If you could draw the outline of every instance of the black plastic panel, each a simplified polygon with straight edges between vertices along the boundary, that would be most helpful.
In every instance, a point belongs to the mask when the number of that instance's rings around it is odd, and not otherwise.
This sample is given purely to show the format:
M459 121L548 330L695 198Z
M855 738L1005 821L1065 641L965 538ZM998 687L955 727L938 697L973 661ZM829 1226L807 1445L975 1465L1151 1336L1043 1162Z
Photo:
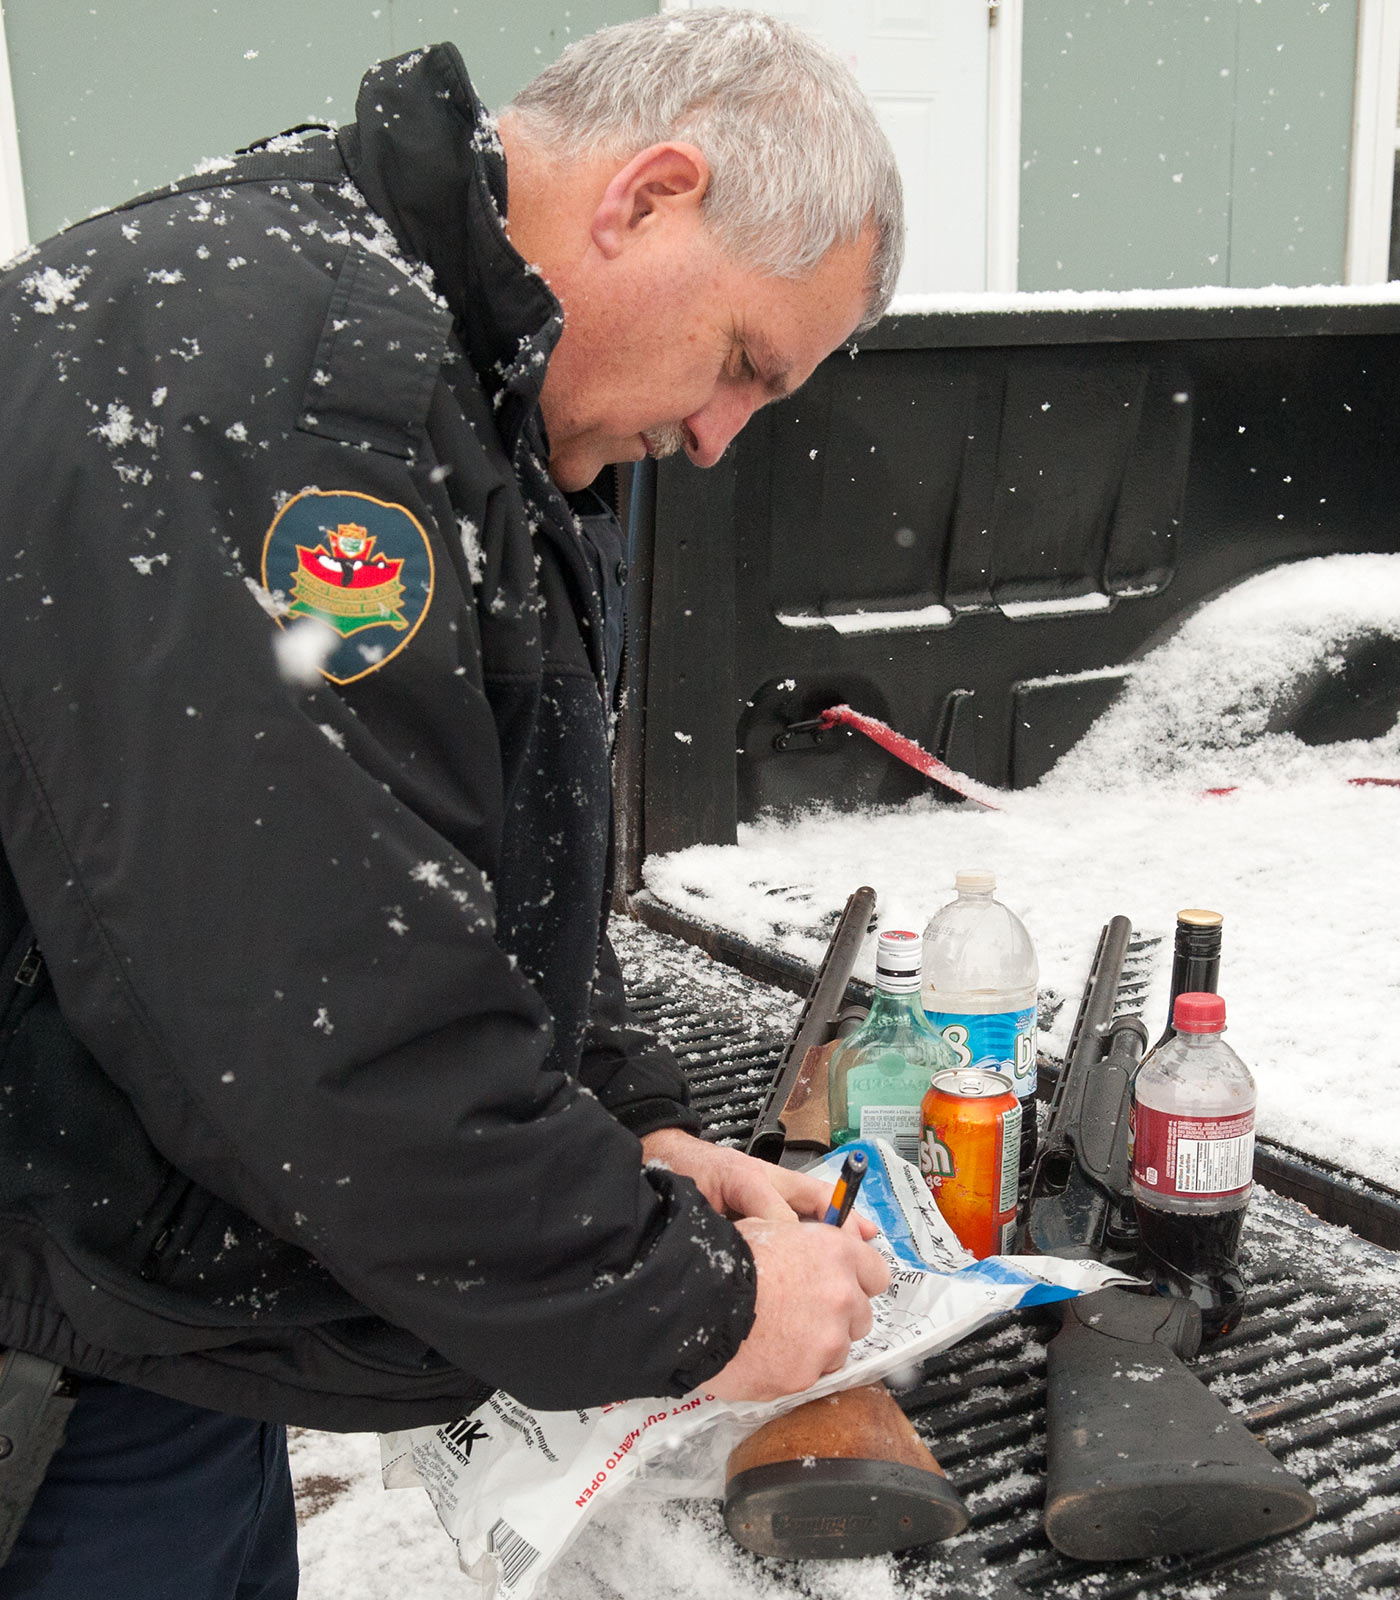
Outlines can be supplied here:
M1400 551L1400 313L1394 305L1193 311L1176 308L893 318L851 354L834 355L796 397L757 416L721 466L705 474L674 458L641 480L636 499L647 567L645 671L634 679L631 716L646 716L645 773L634 785L643 814L623 877L634 888L640 854L733 840L737 823L770 808L897 802L923 783L880 752L849 750L847 740L777 742L784 726L841 700L883 718L971 776L1004 787L1034 783L1107 703L1105 687L1049 687L1134 661L1205 601L1246 577L1280 563L1341 551ZM1277 713L1311 740L1383 721L1397 702L1394 655L1348 663L1344 679Z

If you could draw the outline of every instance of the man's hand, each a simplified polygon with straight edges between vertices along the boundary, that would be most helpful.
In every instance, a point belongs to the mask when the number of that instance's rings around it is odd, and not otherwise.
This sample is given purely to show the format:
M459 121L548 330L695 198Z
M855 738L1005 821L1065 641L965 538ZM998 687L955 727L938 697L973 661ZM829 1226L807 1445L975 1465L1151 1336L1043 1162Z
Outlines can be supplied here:
M757 1275L756 1315L753 1327L734 1358L704 1387L720 1399L765 1401L800 1391L843 1364L851 1343L867 1334L873 1324L869 1298L887 1288L890 1274L884 1260L847 1224L841 1228L747 1219L737 1223L753 1254Z
M822 1219L832 1198L833 1186L814 1177L754 1158L732 1148L713 1145L673 1127L648 1134L641 1140L644 1158L692 1179L713 1209L732 1219L747 1218L789 1223L803 1217ZM852 1219L861 1238L873 1238L878 1231L873 1224L853 1213Z
M714 1146L676 1129L665 1129L642 1139L644 1157L692 1179L713 1208L735 1220L753 1255L757 1274L756 1321L736 1356L705 1388L728 1400L768 1400L799 1391L843 1364L851 1342L865 1336L873 1325L869 1299L889 1286L889 1271L882 1257L865 1242L878 1232L874 1224L853 1211L842 1228L802 1225L800 1218L823 1219L832 1197L832 1186L813 1177L752 1158L731 1148Z

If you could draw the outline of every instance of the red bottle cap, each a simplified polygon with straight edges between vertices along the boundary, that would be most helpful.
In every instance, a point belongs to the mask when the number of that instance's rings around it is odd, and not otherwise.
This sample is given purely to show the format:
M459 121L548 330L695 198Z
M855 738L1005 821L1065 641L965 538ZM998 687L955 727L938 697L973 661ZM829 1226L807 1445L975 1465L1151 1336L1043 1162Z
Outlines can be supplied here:
M1224 999L1216 993L1191 992L1178 995L1174 1008L1173 1024L1178 1032L1195 1033L1221 1032L1225 1026L1226 1009Z

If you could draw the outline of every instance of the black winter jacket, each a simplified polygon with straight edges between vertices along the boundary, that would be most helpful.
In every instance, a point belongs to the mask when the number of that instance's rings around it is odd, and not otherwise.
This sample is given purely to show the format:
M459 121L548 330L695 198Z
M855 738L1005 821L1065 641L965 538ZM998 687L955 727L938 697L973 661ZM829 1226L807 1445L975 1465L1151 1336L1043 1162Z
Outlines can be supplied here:
M752 1322L754 1288L748 1248L687 1181L641 1165L638 1135L691 1121L674 1061L629 1022L603 934L610 822L604 610L584 528L547 477L537 394L561 321L558 303L507 243L505 161L453 47L382 64L363 82L354 126L286 139L69 230L0 279L0 956L0 1342L227 1412L333 1428L398 1427L451 1417L498 1385L537 1407L568 1407L693 1387L730 1359Z

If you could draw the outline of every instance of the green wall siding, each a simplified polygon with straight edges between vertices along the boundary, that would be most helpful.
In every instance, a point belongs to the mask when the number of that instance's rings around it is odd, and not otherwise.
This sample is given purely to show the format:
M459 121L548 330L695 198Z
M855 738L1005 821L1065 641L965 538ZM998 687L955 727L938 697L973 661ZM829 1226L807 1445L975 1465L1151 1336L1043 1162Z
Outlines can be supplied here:
M1342 278L1358 0L1024 0L1020 286L1026 289L1337 282ZM575 36L657 8L653 0L347 0L3 0L31 237L42 238L66 222L186 172L200 160L301 121L347 119L362 70L376 59L445 37L457 41L484 100L498 106Z
M200 161L302 121L341 122L351 117L359 76L375 60L445 38L458 43L481 96L490 106L502 103L575 37L657 9L647 0L444 0L4 0L4 19L14 90L30 235L38 240L72 220L187 172Z
M1024 27L1020 268L1021 289L1246 286L1342 281L1356 48L1357 0L1026 0Z

